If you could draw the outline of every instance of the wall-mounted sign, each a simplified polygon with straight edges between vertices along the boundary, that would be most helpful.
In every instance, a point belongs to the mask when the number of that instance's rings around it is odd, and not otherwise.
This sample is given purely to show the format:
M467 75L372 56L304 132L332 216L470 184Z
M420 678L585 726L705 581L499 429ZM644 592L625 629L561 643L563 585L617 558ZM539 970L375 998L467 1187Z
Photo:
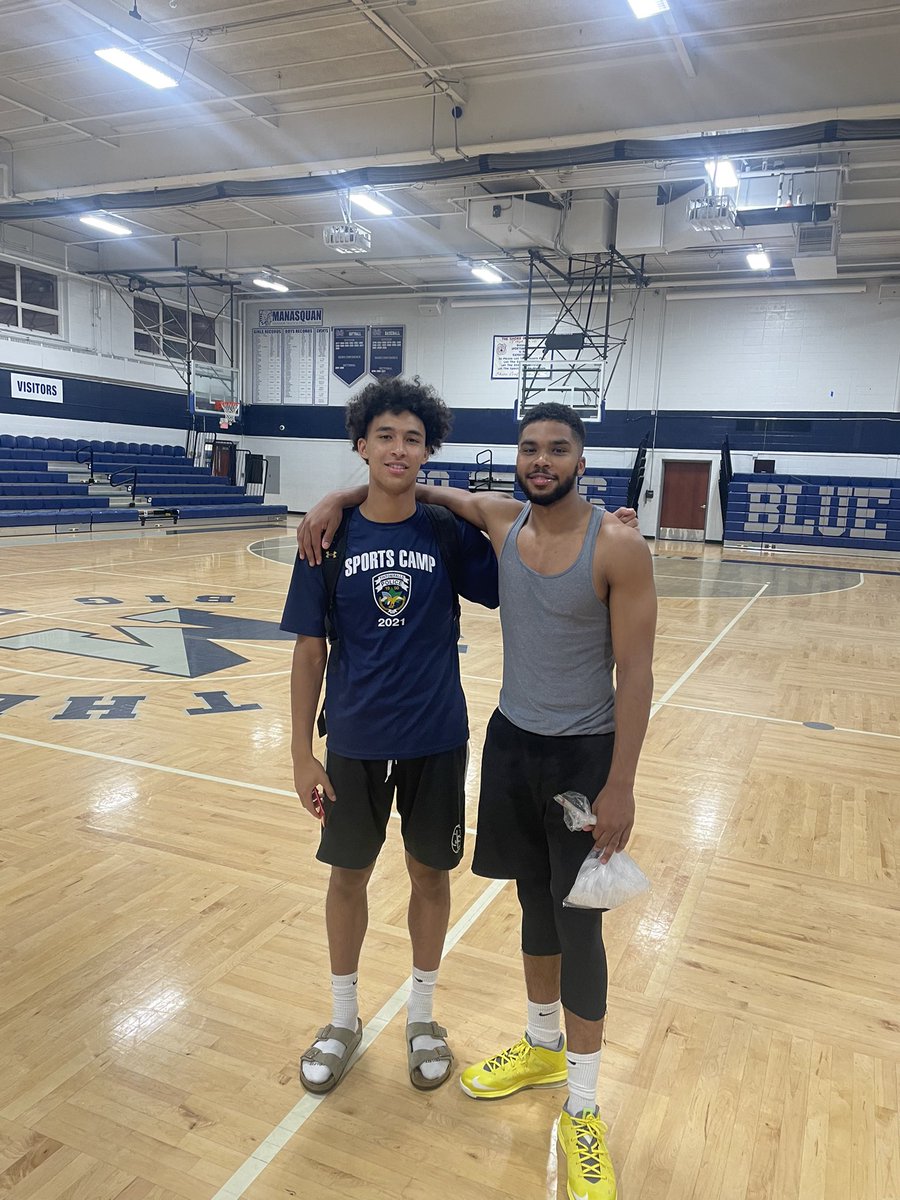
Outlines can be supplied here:
M519 379L521 374L521 365L525 358L526 336L522 335L494 335L493 340L493 349L491 378L495 380L500 379Z
M251 368L251 404L307 404L326 405L328 401L328 382L330 329L317 326L271 324L251 330L250 364ZM293 312L310 310L288 310Z
M353 386L366 372L366 326L339 326L333 328L332 353L332 371L347 387Z
M63 403L63 379L43 376L27 375L11 373L11 398L18 399Z
M372 325L370 329L369 360L369 371L375 378L392 378L403 373L404 326Z
M324 317L324 308L285 308L283 309L263 309L259 311L257 325L262 328L275 326L306 325L318 325L323 323Z

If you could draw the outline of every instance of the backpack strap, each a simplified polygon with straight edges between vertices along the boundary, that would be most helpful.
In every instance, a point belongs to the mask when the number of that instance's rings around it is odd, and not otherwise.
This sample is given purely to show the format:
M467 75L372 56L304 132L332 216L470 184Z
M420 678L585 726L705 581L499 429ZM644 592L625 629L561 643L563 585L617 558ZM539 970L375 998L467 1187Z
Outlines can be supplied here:
M335 600L337 584L342 570L345 557L350 515L355 511L353 507L344 509L341 521L329 547L324 553L321 566L326 593L326 609L324 619L327 639L330 646L338 642L337 627L335 617Z
M350 515L354 511L353 507L344 509L341 521L329 547L323 554L321 567L326 594L326 606L324 621L330 656L339 641L335 612L336 605L335 601L337 584L342 570L345 557ZM326 726L324 700L317 719L317 731L322 738L326 736Z
M449 509L441 505L422 504L430 522L441 556L450 581L453 594L453 615L457 642L460 636L460 621L461 613L459 594L463 565L462 541L456 517Z

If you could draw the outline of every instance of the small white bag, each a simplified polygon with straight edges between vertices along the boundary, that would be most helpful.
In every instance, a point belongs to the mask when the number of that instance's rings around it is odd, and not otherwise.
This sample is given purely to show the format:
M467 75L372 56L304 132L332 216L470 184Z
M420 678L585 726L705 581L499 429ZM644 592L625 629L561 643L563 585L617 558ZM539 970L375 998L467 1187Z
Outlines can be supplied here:
M590 852L581 867L575 882L569 894L563 901L563 906L607 910L616 907L647 890L651 883L626 851L614 853L606 864L600 862L601 853L595 849Z

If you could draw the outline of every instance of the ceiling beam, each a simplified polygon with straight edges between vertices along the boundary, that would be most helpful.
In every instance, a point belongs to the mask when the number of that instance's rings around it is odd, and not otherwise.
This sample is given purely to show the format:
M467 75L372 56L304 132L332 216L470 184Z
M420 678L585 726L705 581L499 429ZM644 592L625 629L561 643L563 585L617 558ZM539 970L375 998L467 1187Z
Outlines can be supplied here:
M124 10L110 0L63 0L68 7L88 18L100 27L162 63L177 74L183 70L185 77L210 89L242 111L259 118L274 126L278 123L278 112L269 101L261 97L247 97L245 85L231 75L203 60L201 56L192 54L185 65L144 44L145 40L161 35L159 29L147 20L137 22L130 20Z
M0 83L0 98L7 100L45 120L60 124L88 138L93 139L114 147L119 145L118 134L115 128L105 122L100 122L69 105L6 77ZM9 131L15 136L15 129ZM82 128L80 122L88 127Z
M440 91L462 107L467 103L468 93L466 86L458 81L452 81L445 79L440 69L433 65L441 59L440 51L422 35L409 19L397 12L392 13L389 21L371 8L367 0L350 0L351 5L374 25L417 66Z
M696 78L696 70L686 46L674 14L671 10L666 10L664 14L664 20L673 42L677 54L686 74L691 78Z

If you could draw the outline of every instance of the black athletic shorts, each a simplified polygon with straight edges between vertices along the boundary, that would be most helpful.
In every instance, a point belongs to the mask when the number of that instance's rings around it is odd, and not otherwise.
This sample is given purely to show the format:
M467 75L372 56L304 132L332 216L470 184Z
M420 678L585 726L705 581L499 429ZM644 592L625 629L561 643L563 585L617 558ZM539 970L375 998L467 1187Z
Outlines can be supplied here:
M568 790L582 792L591 804L606 782L612 760L614 734L563 736L544 736L521 730L496 710L490 719L484 743L476 843L473 864L473 873L493 878L526 880L530 883L547 882L555 898L561 899L569 893L582 863L595 844L590 832L570 831L565 825L562 807L553 800L553 795Z
M412 858L426 866L441 870L453 869L461 861L464 840L467 751L466 743L452 750L420 758L397 760L356 760L328 752L325 766L336 796L335 804L325 800L326 818L316 858L331 865L351 869L363 869L373 864L381 849L395 794L405 848Z

